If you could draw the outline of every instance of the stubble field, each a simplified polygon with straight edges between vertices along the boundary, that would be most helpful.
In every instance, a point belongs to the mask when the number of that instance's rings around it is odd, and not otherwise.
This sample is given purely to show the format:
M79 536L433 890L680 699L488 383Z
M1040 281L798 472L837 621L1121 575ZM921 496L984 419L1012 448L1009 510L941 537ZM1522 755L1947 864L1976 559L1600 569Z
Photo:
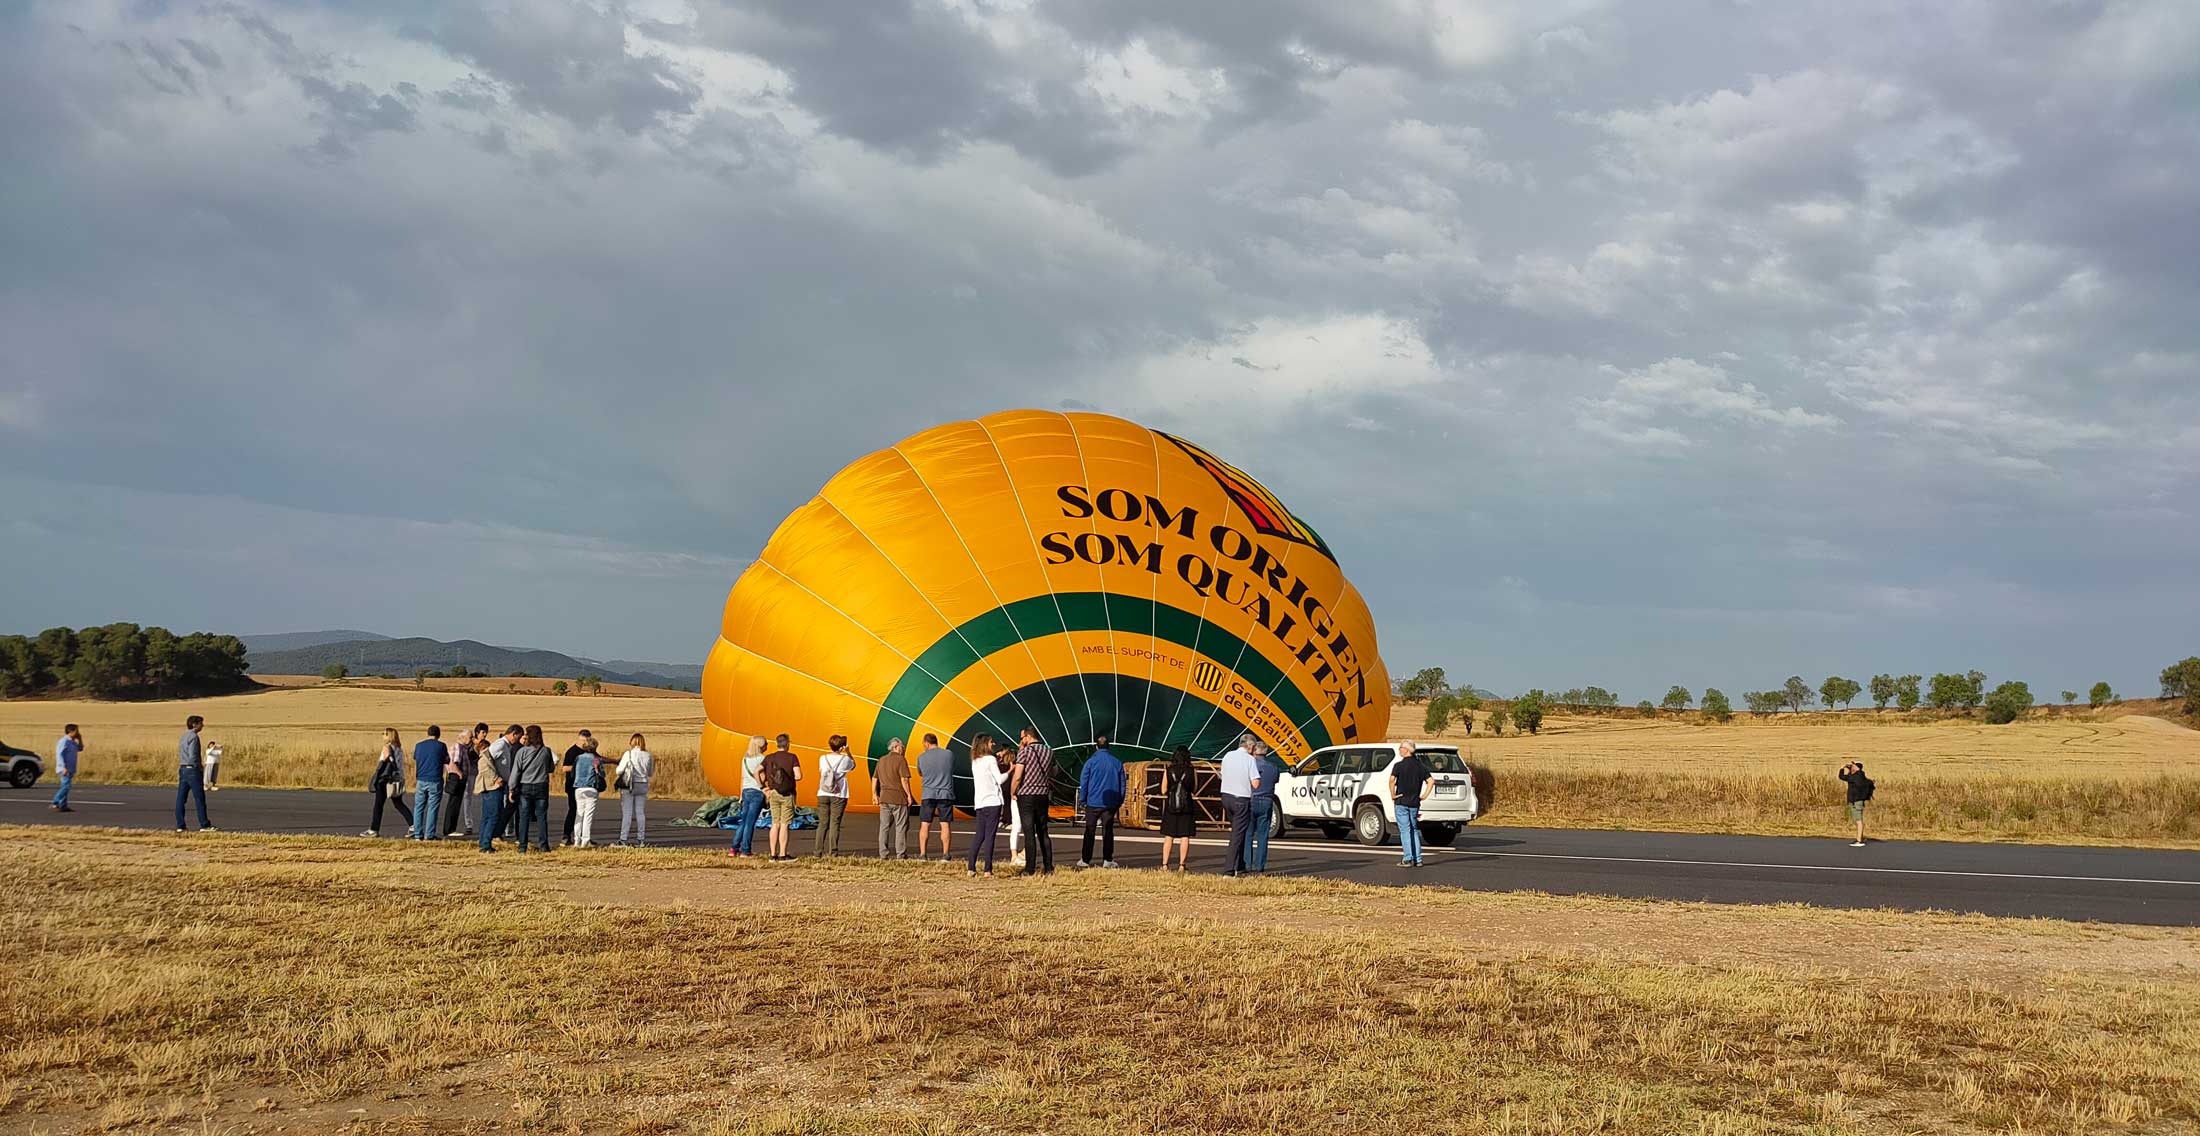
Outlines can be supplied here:
M1988 726L1975 719L1935 721L1861 712L1703 725L1690 720L1551 716L1539 736L1465 737L1455 724L1444 736L1496 771L1500 790L1490 823L1778 834L1828 833L1842 824L1842 787L1832 776L1842 762L1861 758L1881 787L1870 818L1877 836L2200 847L2200 733L2157 718L2111 710ZM694 696L512 693L347 685L290 687L216 699L164 703L0 702L0 740L45 752L64 721L78 721L87 731L86 778L96 781L166 782L174 778L173 745L184 716L201 712L226 748L225 784L360 789L371 772L384 726L395 726L409 746L432 721L451 733L479 722L540 723L554 740L587 726L616 751L632 731L646 734L660 764L653 792L661 799L696 799L708 794L695 761L703 707ZM1393 736L1416 736L1423 707L1400 704L1393 715Z
M1975 718L1938 719L1866 712L1737 719L1721 726L1668 718L1551 716L1538 736L1466 737L1456 724L1445 734L1498 772L1502 824L1795 834L1824 833L1840 828L1843 787L1834 774L1848 760L1862 760L1879 787L1868 816L1877 836L2200 847L2200 733L2164 719L2111 709L2098 714L2040 715L2008 725L1988 725ZM1421 706L1398 706L1392 731L1422 719Z
M1691 905L1121 872L975 882L937 865L842 861L781 866L675 849L530 858L328 839L0 828L0 913L12 945L10 981L0 988L0 1132L683 1133L735 1136L979 1132L1398 1132L1528 1134L2174 1133L2200 1125L2200 932L1968 917Z
M703 705L696 696L476 692L442 689L415 690L402 683L370 686L350 683L287 686L246 694L183 701L130 703L71 701L0 702L0 740L48 753L62 725L75 721L85 732L84 776L93 781L161 783L175 778L175 746L185 718L196 712L208 720L202 737L223 743L222 784L294 788L364 789L377 761L384 727L396 727L407 750L435 723L449 739L485 720L498 732L510 724L540 724L561 749L577 729L590 728L609 752L624 751L629 734L642 732L658 759L659 777L652 790L660 797L691 798L706 794L696 759Z

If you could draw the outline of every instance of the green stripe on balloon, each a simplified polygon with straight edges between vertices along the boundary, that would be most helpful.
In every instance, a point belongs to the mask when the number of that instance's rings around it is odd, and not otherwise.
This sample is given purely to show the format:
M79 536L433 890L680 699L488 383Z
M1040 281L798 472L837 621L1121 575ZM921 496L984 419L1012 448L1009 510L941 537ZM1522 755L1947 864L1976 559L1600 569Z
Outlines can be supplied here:
M1321 749L1331 744L1329 732L1304 694L1264 655L1248 647L1241 638L1192 613L1146 599L1107 593L1084 592L1037 596L1007 604L970 619L926 649L895 683L875 721L868 754L882 754L891 738L914 727L917 718L947 684L991 654L1024 641L1066 632L1119 630L1131 634L1145 634L1205 654L1238 656L1237 672L1258 689L1274 691L1273 699L1293 723L1302 723L1309 749Z

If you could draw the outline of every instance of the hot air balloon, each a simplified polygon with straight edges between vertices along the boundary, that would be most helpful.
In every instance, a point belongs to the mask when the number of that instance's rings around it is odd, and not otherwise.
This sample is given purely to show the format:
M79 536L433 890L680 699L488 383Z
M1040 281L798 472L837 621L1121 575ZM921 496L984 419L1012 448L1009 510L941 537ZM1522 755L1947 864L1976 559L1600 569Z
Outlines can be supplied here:
M849 464L783 522L731 590L702 682L707 718L700 754L706 778L720 794L738 794L746 738L786 733L809 765L831 734L846 734L858 759L850 807L875 807L868 771L891 739L936 735L956 756L958 798L969 803L968 752L980 732L1011 744L1027 724L1056 750L1065 793L1098 731L1124 760L1160 759L1181 743L1203 758L1227 749L1245 732L1262 737L1286 762L1326 746L1385 737L1390 692L1370 613L1321 536L1252 477L1193 441L1107 415L1019 410L937 426ZM804 800L814 797L815 776L802 780Z

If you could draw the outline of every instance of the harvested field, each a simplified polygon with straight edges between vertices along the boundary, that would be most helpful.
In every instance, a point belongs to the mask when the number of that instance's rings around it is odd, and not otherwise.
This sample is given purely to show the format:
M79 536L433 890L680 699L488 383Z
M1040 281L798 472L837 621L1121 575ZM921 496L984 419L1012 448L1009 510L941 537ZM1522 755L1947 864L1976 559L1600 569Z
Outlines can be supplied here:
M1871 815L1875 835L1897 838L2136 844L2200 848L2200 733L2160 718L2112 710L2036 716L2008 726L1857 711L1706 725L1687 719L1550 716L1540 736L1464 736L1455 724L1444 736L1498 771L1500 792L1492 823L1780 834L1823 833L1840 824L1841 787L1831 775L1846 759L1863 758L1882 790ZM161 782L173 778L172 746L183 716L199 711L228 748L225 782L286 787L357 788L369 775L383 725L395 725L409 745L432 720L452 732L476 721L541 723L555 740L585 725L618 749L629 732L644 732L660 760L655 796L675 800L708 795L695 761L703 708L695 697L478 693L435 689L318 685L182 703L0 702L0 740L44 748L65 720L83 723L91 746L85 773L90 780ZM1412 737L1423 707L1401 704L1394 711L1392 734Z
M676 851L518 857L305 838L195 837L10 828L0 901L17 950L0 1023L0 1132L202 1131L759 1133L1396 1131L1402 1113L1421 1131L1504 1133L2182 1132L2200 1123L2200 932L1958 917L1624 902L1128 872L977 883L923 864L764 865Z
M1548 716L1539 735L1467 736L1455 723L1443 737L1466 742L1477 756L1499 766L1551 773L1667 772L1700 775L1831 775L1842 763L1855 758L1895 774L1960 780L1973 777L2146 780L2165 776L2200 777L2200 733L2153 716L2107 710L2099 715L2037 716L2007 725L1989 725L1976 718L1936 719L1859 711L1756 719L1743 716L1721 726L1674 718ZM1392 732L1421 720L1420 706L1397 706Z
M93 781L170 782L175 776L174 749L184 718L195 712L209 719L204 737L224 743L223 783L233 785L350 789L364 786L374 767L384 727L397 727L406 747L419 740L430 722L441 726L447 739L483 720L498 730L511 723L540 724L552 739L564 739L580 728L591 728L613 753L623 750L629 733L644 732L660 762L655 793L666 798L706 796L696 757L703 716L700 698L661 691L637 696L601 695L516 694L414 689L407 683L364 685L347 683L280 688L226 697L164 702L0 701L0 738L24 746L33 738L46 750L64 722L80 723L86 734L85 776Z
M530 694L553 695L557 679L538 677L516 678L479 677L457 678L426 678L417 683L411 678L348 677L333 685L320 676L255 674L250 677L261 685L281 689L318 688L354 688L476 694ZM619 683L603 683L601 696L697 699L699 695L691 692ZM573 692L567 696L594 697ZM572 680L568 681L569 690L573 690Z
M2006 840L2200 847L2200 733L2159 718L2111 711L2096 715L2040 715L2009 725L1864 712L1736 719L1726 725L1630 717L1548 717L1540 735L1468 736L1455 725L1446 735L1497 771L1501 791L1496 822L1532 825L1780 834L1821 834L1838 826L1841 789L1833 774L1846 760L1862 759L1880 787L1871 812L1873 832L1889 838ZM1400 706L1394 724L1414 708Z

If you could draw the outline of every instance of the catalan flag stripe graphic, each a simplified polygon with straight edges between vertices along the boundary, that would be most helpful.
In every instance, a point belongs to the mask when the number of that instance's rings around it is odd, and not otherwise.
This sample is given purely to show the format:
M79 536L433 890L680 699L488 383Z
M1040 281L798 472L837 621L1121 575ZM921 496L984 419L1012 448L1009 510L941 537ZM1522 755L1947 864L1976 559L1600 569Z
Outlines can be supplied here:
M1285 537L1320 549L1327 555L1327 547L1320 537L1282 506L1281 502L1255 479L1197 445L1164 433L1164 436L1183 449L1222 487L1255 527L1264 532Z

